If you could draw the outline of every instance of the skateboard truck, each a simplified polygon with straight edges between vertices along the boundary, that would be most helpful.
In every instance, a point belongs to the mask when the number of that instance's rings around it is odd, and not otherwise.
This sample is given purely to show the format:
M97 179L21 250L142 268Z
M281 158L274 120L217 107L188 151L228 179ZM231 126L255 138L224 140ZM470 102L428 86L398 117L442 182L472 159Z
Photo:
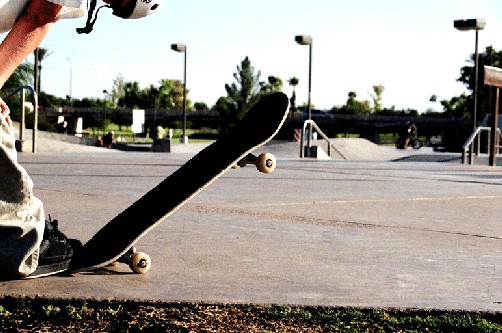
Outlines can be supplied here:
M150 270L151 264L151 259L149 255L145 253L141 252L137 252L135 247L133 246L125 253L115 262L109 265L115 265L118 263L122 263L127 264L134 273L140 274L144 274Z
M269 173L273 172L276 166L276 160L275 156L269 153L263 153L257 156L251 153L246 156L237 162L232 168L238 168L243 167L249 164L252 164L256 166L257 170L263 173Z

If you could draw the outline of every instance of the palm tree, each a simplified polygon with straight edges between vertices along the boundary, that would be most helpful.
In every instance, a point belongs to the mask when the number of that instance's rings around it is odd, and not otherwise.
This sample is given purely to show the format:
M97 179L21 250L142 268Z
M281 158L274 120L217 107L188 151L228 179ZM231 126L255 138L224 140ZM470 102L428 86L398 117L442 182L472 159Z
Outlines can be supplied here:
M0 89L0 93L1 93L3 97L13 92L21 86L26 85L31 85L33 82L33 64L25 61L17 67L14 72ZM17 121L20 119L20 114L21 104L20 99L15 97L6 101L11 109L11 118Z
M33 65L28 62L24 62L19 65L0 90L4 96L10 93L16 89L23 85L31 85L33 82Z
M38 88L40 92L41 88L41 77L42 61L52 54L53 53L48 51L50 50L43 48L39 47L38 50ZM35 59L35 64L37 64L37 62ZM37 54L37 52L34 53Z
M293 77L289 79L288 82L293 89L292 96L290 99L290 115L292 115L296 110L295 101L296 103L296 93L295 88L298 84L299 83L299 79L297 77Z

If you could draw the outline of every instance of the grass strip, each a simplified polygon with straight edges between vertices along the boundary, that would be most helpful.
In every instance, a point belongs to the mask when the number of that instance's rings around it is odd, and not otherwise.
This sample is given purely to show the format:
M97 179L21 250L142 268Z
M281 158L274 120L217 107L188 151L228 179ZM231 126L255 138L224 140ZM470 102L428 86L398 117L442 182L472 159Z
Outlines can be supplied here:
M119 301L103 301L5 297L0 299L0 332L194 332L477 332L502 332L502 312L477 312L409 309L384 309L274 305L228 304L170 303Z

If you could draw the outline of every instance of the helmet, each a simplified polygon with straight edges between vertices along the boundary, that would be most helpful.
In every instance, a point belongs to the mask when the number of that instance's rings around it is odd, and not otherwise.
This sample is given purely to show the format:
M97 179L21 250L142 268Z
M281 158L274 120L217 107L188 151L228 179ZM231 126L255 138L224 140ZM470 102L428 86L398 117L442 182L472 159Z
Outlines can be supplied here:
M132 0L125 6L112 6L113 14L119 17L126 19L136 19L145 17L149 15L155 11L161 4L165 0Z

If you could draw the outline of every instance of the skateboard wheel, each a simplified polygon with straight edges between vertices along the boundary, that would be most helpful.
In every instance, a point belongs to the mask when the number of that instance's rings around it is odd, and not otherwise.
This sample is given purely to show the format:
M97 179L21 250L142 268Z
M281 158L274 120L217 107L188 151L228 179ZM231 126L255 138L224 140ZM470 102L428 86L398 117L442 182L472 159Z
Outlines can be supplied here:
M237 164L233 164L235 165L232 165L232 169L237 169L241 167Z
M269 173L273 172L276 166L276 159L273 154L268 153L264 153L259 155L256 162L256 166L259 171L265 173Z
M151 266L151 258L145 253L141 252L137 252L132 255L130 259L129 266L134 273L141 274L147 273Z

